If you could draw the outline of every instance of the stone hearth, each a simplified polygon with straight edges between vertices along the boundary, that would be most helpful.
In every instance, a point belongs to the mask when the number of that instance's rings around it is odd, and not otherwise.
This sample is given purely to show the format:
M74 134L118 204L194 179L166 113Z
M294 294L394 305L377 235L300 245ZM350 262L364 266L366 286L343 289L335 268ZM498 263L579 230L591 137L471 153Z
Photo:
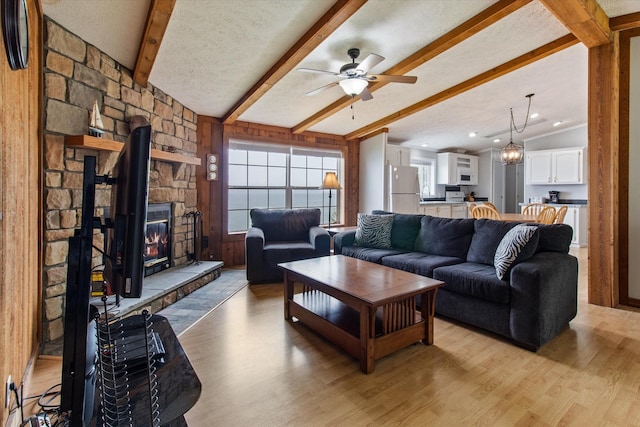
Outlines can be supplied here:
M167 307L198 289L212 282L220 276L223 263L218 261L204 261L202 262L174 267L144 278L143 292L141 298L120 298L120 306L115 306L115 296L109 296L107 300L107 308L114 317L124 317L141 313L144 309L152 313L156 313ZM62 355L63 335L54 340L44 343L42 354L51 355ZM91 304L99 306L101 312L104 304L98 296L91 299Z
M203 261L203 262L184 265L167 269L144 278L142 294L140 298L121 298L119 307L115 307L115 296L110 296L107 301L109 311L118 318L141 313L144 309L154 314L165 308L219 277L223 263L218 261ZM102 305L100 298L92 298L91 303L95 305Z

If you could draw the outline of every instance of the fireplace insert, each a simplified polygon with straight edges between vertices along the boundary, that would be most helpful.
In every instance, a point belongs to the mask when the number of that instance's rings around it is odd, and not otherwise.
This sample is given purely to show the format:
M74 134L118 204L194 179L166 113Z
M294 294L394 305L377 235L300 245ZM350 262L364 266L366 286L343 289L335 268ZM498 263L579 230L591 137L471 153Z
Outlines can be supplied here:
M165 203L163 204L152 204L148 206L144 253L145 277L163 270L169 268L171 264L171 203Z

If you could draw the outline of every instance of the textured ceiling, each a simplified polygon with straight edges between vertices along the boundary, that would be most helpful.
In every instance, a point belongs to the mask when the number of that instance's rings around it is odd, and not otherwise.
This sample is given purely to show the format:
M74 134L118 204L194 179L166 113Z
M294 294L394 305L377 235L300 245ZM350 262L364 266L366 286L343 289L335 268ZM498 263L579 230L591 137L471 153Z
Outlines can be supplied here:
M177 0L149 80L153 84L199 114L222 118L241 98L334 4L334 0ZM479 151L493 146L502 147L509 135L509 109L513 108L517 126L524 124L528 93L535 93L530 111L541 114L515 140L528 139L562 129L586 124L587 114L587 48L579 44L388 125L390 141L431 150L460 149ZM314 131L345 135L563 36L569 32L542 4L535 0L480 32L406 74L418 76L417 84L390 84L373 93L374 100L356 102L310 128ZM496 2L491 0L370 0L296 66L336 71L350 60L346 51L354 46L361 50L360 61L370 53L376 53L386 58L370 72L381 73ZM42 0L44 14L133 70L151 0ZM293 70L240 116L239 120L292 128L344 95L338 86L309 97L305 93L334 81L330 75L303 73ZM604 11L611 17L640 11L640 0L598 0ZM471 131L479 133L474 139L467 136ZM496 136L503 140L494 144Z

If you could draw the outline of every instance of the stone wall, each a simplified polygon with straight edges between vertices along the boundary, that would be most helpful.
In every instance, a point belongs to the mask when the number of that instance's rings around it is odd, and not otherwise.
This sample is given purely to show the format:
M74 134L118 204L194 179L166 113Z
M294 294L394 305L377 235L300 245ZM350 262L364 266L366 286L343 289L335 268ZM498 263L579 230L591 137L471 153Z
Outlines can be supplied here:
M116 162L119 153L65 146L65 135L88 135L89 114L96 99L99 105L105 132L102 138L123 142L129 134L129 121L133 116L142 115L148 119L153 129L152 148L196 157L196 114L165 93L150 84L143 87L133 81L132 72L101 51L66 30L50 19L45 18L44 69L44 144L43 175L44 182L43 305L43 344L62 336L68 248L68 239L80 225L81 216L83 159L85 155L97 156L98 175L109 174ZM193 235L186 213L197 210L195 165L151 161L149 203L173 203L173 266L187 263L187 251L192 251ZM96 215L102 215L104 207L109 205L111 196L110 187L99 186L96 190ZM97 230L94 234L94 245L101 248L105 239ZM99 251L94 251L94 267L103 262Z

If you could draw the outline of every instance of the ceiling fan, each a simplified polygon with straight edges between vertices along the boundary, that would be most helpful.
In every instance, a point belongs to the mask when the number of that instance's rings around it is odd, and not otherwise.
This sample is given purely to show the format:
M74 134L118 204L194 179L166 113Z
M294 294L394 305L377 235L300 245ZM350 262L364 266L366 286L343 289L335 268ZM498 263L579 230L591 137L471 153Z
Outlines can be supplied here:
M360 64L355 62L361 51L357 48L350 48L347 53L353 61L342 66L339 72L302 68L296 69L300 71L314 73L329 74L341 78L341 80L331 83L309 92L305 95L314 95L326 89L339 85L347 95L354 97L359 95L363 102L374 98L367 88L369 82L374 82L414 83L418 80L416 76L389 75L381 74L368 74L369 70L386 58L371 52Z

